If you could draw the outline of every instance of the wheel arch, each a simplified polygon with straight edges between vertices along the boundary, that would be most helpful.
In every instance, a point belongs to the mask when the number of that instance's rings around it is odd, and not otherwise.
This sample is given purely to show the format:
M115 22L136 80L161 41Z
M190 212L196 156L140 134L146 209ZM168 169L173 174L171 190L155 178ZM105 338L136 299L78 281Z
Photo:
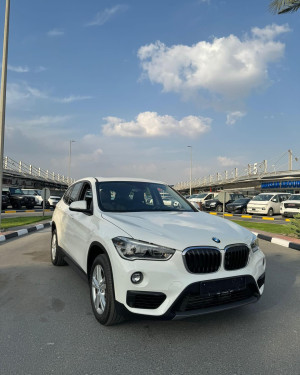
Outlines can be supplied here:
M109 256L106 250L103 245L96 241L95 241L91 243L88 253L87 262L87 272L88 280L90 277L90 273L94 260L98 255L102 254L106 254L110 262Z

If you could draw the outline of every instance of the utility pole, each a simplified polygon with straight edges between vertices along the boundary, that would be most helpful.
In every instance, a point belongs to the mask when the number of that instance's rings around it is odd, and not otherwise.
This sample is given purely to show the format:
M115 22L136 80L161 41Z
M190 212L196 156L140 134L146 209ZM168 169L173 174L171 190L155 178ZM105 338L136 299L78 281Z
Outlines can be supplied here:
M292 161L293 157L292 154L292 150L288 150L289 156L289 165L288 168L290 172L292 169Z
M190 197L192 194L192 146L188 146L186 147L190 148Z
M4 144L5 122L6 96L7 71L8 42L9 30L10 1L10 0L6 0L5 22L4 29L3 48L2 71L1 81L0 104L0 190L1 194L0 205L0 229L1 227L1 223L2 201L2 193L3 171L3 166Z
M70 141L69 146L69 161L68 176L68 182L70 186L71 176L71 155L72 143L76 142L74 141L76 140L70 140L69 143Z

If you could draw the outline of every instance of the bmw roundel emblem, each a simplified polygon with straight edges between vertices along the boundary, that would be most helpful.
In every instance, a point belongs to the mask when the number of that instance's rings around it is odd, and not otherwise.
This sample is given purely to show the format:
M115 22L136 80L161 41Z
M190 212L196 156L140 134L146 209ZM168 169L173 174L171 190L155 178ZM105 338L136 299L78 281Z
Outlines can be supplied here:
M220 239L219 239L215 237L213 237L212 240L217 243L220 243L221 242Z

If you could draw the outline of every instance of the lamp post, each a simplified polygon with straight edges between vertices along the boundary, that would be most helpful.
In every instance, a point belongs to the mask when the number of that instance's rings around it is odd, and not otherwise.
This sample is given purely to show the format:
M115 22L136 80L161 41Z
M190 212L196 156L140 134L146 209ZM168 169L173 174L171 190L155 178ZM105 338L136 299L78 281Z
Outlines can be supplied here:
M10 0L6 0L5 23L4 27L3 48L2 71L1 83L0 104L0 190L1 194L0 205L0 229L1 227L1 221L2 199L2 191L3 169L3 165L4 143L5 117L6 101L6 93L7 71L7 66L8 46L9 26L10 4Z
M70 185L71 175L71 164L72 148L72 143L77 142L74 140L70 140L69 143L69 163L68 178L69 185Z
M192 146L188 146L186 147L190 148L190 195L192 195Z

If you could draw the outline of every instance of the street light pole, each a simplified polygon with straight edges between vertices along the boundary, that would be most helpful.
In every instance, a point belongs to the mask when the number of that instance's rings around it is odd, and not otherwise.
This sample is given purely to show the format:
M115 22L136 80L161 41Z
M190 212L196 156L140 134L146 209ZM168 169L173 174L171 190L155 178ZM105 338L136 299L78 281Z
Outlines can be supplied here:
M0 205L0 229L1 227L1 222L2 200L2 193L3 171L3 165L4 143L5 120L6 98L6 94L7 72L7 66L8 46L9 26L10 4L10 0L6 0L5 24L4 27L3 49L2 70L1 84L0 101L0 190L1 194Z
M188 146L186 147L190 148L190 195L192 195L192 146Z
M71 153L72 143L76 142L74 140L70 140L69 143L69 163L68 178L69 185L70 185L71 175Z

